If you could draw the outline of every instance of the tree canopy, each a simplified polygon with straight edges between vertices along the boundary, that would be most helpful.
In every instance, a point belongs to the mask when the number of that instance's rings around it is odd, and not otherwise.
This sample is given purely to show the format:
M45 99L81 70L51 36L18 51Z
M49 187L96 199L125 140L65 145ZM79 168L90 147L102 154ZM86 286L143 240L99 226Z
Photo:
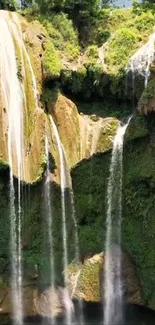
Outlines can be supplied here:
M15 0L1 0L0 3L0 9L15 10L17 9L17 1Z

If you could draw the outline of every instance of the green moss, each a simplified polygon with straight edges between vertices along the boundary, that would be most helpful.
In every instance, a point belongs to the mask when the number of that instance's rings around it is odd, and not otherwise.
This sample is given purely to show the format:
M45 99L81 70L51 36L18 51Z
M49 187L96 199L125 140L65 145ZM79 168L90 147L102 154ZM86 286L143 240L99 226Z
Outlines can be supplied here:
M127 131L125 135L125 141L130 141L134 139L143 138L144 136L144 138L149 135L149 132L148 128L147 121L144 116L138 114L132 118L129 125L127 129Z
M43 173L45 169L45 167L47 163L47 156L44 154L42 154L40 158L40 162L39 166L40 166L38 170L37 169L37 173L36 178L34 182L37 182L41 180L42 178Z
M42 99L43 103L47 104L46 105L50 102L55 103L60 93L59 89L56 87L52 89L51 89L44 87L42 95Z
M142 94L141 101L141 103L146 104L148 104L150 101L151 100L154 98L155 98L155 81L154 79L150 81L147 86L144 90Z
M3 169L8 168L8 162L6 161L2 158L0 158L0 169Z
M48 40L46 43L45 47L45 51L43 57L43 66L45 70L45 74L47 75L48 79L49 77L53 79L58 78L60 74L61 65L60 63L60 59L58 54L55 49L53 44L52 41Z

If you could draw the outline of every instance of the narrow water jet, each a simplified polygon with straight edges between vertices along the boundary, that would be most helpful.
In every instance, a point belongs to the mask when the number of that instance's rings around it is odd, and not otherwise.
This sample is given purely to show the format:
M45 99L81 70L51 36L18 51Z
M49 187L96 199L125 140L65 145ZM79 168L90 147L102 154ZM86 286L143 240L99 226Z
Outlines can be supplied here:
M45 149L47 160L46 179L45 178L44 190L45 210L46 225L47 237L49 247L49 251L50 271L50 276L51 274L50 281L51 287L54 287L55 285L55 276L54 259L53 240L52 228L53 224L52 208L51 201L51 177L50 168L49 149L48 139L46 136L45 141Z
M69 297L69 294L67 289L68 281L68 271L67 273L68 265L68 252L67 247L68 243L67 236L66 218L65 197L65 190L68 186L69 190L69 195L71 207L71 215L74 227L73 232L74 230L74 255L76 263L80 263L79 243L77 226L75 209L74 200L74 195L72 186L72 182L67 162L66 156L63 145L62 145L57 128L53 120L52 116L50 116L50 120L54 133L56 140L59 153L60 165L60 175L61 197L62 219L62 224L63 246L63 257L64 279L64 283L67 291L65 291L65 295ZM79 318L80 324L83 324L83 305L82 300L79 300L79 307L80 313ZM72 311L69 307L67 310L67 316L66 318L67 324L71 324L72 312ZM79 270L78 275L77 281L82 270ZM75 290L76 290L77 282L76 280L75 286Z
M65 164L65 159L63 147L61 142L57 128L53 120L52 116L50 116L50 121L53 129L57 144L59 154L60 166L60 177L61 195L61 199L62 219L62 226L63 246L63 267L64 271L67 270L68 266L68 259L67 240L67 236L66 217L65 196L65 190L67 187L67 182ZM69 309L67 309L66 321L68 325L69 324L71 323L71 310ZM64 283L66 288L67 288L68 278L68 271L64 272ZM67 295L69 293L66 293L66 297Z
M123 159L123 146L124 136L127 128L131 118L130 116L127 123L123 125L121 124L119 125L113 144L112 154L110 168L110 173L108 182L107 195L107 209L106 226L107 228L106 233L105 256L105 260L104 281L103 285L104 295L104 325L119 325L123 324L123 294L122 281L121 258L121 233L122 211L122 181Z

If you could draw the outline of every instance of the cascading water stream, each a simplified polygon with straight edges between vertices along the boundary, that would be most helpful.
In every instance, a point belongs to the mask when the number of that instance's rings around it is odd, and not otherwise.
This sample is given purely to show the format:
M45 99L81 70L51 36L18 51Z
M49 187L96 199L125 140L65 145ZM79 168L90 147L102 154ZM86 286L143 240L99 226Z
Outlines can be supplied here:
M107 214L106 223L107 227L106 234L105 257L104 284L104 325L119 325L123 324L123 307L122 303L123 293L122 282L121 259L121 233L122 211L122 172L123 164L122 166L123 154L123 143L125 132L129 123L131 118L129 118L128 122L124 125L120 124L117 131L116 135L114 139L111 162L110 169L110 174L108 182L107 195Z
M65 198L65 189L67 186L66 172L65 163L65 158L63 148L59 135L57 128L53 120L52 116L50 116L50 121L53 129L57 144L59 154L60 164L60 177L61 195L61 199L62 219L62 225L63 245L63 265L64 271L67 270L68 266L68 259L67 240L67 236L66 217ZM71 314L70 310L67 310L67 314L66 318L67 324L70 324L71 322ZM65 272L64 273L64 282L66 287L67 287L68 279L68 275L67 271Z
M74 198L71 179L67 164L67 162L65 152L63 146L61 142L57 128L53 120L52 116L50 116L50 120L55 136L59 153L60 165L60 177L61 193L61 197L62 219L62 223L63 245L63 262L64 272L68 267L68 261L67 240L67 234L66 219L65 198L65 188L69 187L69 194L71 206L71 213L74 226L74 243L75 251L74 253L76 262L78 263L79 261L80 256L79 251L79 244L77 226L75 211L74 202ZM79 318L80 324L83 324L83 308L82 301L79 301L80 316ZM71 315L72 311L69 307L67 310L67 316L66 318L67 324L71 324ZM63 273L65 278L64 280L66 288L67 287L68 281L68 276L67 271ZM81 271L80 269L76 278L76 279L74 287L74 292L76 289L76 287L78 283L78 279L80 275ZM69 296L68 289L65 293L66 297Z
M35 105L36 109L38 106L38 95L36 79L34 73L29 55L28 54L25 45L23 41L22 32L20 24L18 17L16 13L12 13L12 20L10 20L9 25L10 23L10 27L15 38L18 42L21 54L22 65L24 77L26 74L23 54L23 52L26 57L26 59L28 63L32 79L33 91L35 101ZM26 100L26 95L24 98L25 102Z
M49 148L48 139L46 136L45 143L45 148L47 160L46 181L45 179L44 189L44 193L46 209L46 218L47 228L47 233L49 248L49 257L50 265L51 283L51 287L54 288L55 282L55 278L54 259L53 243L52 228L53 223L52 214L51 197L50 182L51 184L50 173L50 167L49 152Z
M20 183L23 172L23 165L22 161L23 153L23 95L21 86L17 76L17 65L15 49L13 38L11 34L10 29L8 13L1 10L0 15L0 71L2 90L2 96L5 104L8 117L8 155L10 170L10 210L11 236L12 280L12 290L13 312L14 323L21 325L23 322L22 297L22 265L21 260L22 256L21 251L21 203L20 199L21 193L21 187ZM18 181L18 210L16 214L15 206L15 195L13 177L13 161L16 161Z
M33 88L34 102L37 107L37 93L35 77L32 68L29 56L24 45L20 23L18 19L18 14L1 10L0 13L0 71L1 97L7 115L8 123L7 133L8 147L8 158L10 169L10 244L11 266L11 274L13 314L13 320L15 325L23 325L23 313L22 290L22 258L21 231L22 227L21 192L21 181L25 179L25 164L24 159L25 155L24 150L24 127L23 123L24 119L24 111L27 110L27 97L25 93L25 82L32 82ZM15 174L18 177L17 205L15 205L15 191L13 175ZM23 80L18 79L18 58L21 63L22 74ZM25 64L29 67L30 73L30 77L27 79ZM18 52L19 56L17 59L17 53Z
M140 75L144 77L144 85L146 88L149 79L150 73L150 66L153 61L154 61L155 57L155 33L153 33L150 37L147 43L142 46L130 59L128 64L127 71L127 72L131 71L132 75L133 91L134 94L135 82L135 77L136 75Z

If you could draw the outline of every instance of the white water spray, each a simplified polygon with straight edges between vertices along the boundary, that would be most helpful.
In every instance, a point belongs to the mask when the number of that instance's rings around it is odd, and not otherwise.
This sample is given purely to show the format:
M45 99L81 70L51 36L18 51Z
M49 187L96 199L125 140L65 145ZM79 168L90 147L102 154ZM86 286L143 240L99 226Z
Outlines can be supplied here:
M107 216L106 221L107 229L106 236L105 255L104 298L104 325L121 325L123 322L123 311L122 300L123 296L122 283L121 260L121 233L122 211L122 172L123 164L122 166L123 154L123 145L124 135L131 118L130 118L126 124L122 126L121 123L118 129L116 135L114 139L111 162L110 169L110 174L108 183L107 196Z
M150 66L153 61L154 61L155 57L155 33L153 33L150 37L147 43L142 46L129 60L128 67L127 65L127 69L128 73L130 70L132 73L133 83L133 87L134 89L134 84L135 76L138 75L142 75L144 78L144 84L146 88L149 79L150 73Z

